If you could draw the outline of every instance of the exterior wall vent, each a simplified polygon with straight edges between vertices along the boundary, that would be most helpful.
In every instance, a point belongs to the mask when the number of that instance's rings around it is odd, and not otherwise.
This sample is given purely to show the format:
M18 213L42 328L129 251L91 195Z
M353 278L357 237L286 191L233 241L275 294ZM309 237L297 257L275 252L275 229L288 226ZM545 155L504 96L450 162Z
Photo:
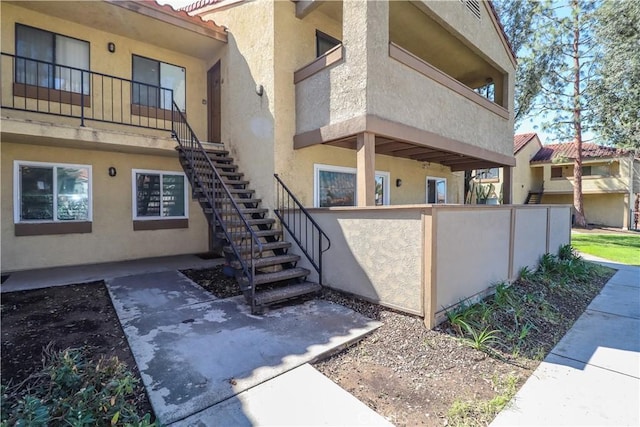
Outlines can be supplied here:
M479 20L481 19L480 0L460 0L466 7L466 9L470 12Z

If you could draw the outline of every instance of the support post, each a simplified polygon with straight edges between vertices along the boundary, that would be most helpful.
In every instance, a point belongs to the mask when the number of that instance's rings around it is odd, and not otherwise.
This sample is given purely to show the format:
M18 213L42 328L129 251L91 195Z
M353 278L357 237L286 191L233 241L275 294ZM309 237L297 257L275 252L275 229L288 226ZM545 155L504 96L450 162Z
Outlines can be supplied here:
M364 132L357 135L357 206L375 206L375 134L368 132Z
M506 205L507 204L513 204L512 197L512 181L513 179L512 174L513 168L507 166L503 168L503 174L502 179L503 177L502 199L503 199L501 203Z

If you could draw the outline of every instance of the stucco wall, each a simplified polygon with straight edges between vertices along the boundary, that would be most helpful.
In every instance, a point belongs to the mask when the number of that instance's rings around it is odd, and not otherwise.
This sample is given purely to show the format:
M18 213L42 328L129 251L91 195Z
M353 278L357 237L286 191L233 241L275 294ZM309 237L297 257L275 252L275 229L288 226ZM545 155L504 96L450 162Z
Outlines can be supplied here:
M228 43L220 56L213 59L208 66L213 66L217 60L221 60L222 120L222 141L227 146L239 167L256 191L257 197L262 198L265 207L272 207L273 199L274 147L276 119L275 110L274 27L274 3L267 1L243 2L223 10L206 13L201 18L214 20L218 24L228 27ZM261 85L263 89L262 97L258 95L257 90Z
M591 224L602 225L619 228L627 227L626 212L629 209L627 204L628 194L583 194L583 205L587 222ZM549 204L569 204L573 205L573 194L560 194L558 195L548 194L543 195L542 203Z
M422 221L423 207L379 208L375 209L353 208L313 209L311 214L331 240L331 248L323 257L324 285L355 294L375 302L415 314L422 314L422 264L423 242Z
M204 252L208 249L208 234L206 221L198 203L190 199L189 210L189 227L185 229L138 231L133 231L132 194L132 169L145 169L182 172L177 156L155 156L39 146L26 144L16 144L3 140L1 148L1 222L2 242L1 267L3 271L126 260L140 258ZM92 165L93 220L91 233L16 237L14 231L13 160ZM116 177L109 177L108 168L112 166L117 168Z
M540 255L547 251L547 208L541 207L532 207L529 209L519 209L515 211L515 217L513 263L513 275L517 275L521 268L526 267L534 270L537 266ZM566 229L570 230L570 226Z
M189 122L199 136L206 138L207 122L207 106L201 102L206 98L206 65L203 60L175 51L167 50L144 41L145 34L141 31L139 40L127 38L73 22L46 15L5 2L1 2L2 17L1 42L3 52L15 54L15 22L90 42L90 70L131 80L132 76L132 54L138 55L186 68L186 109ZM2 80L3 89L9 83L13 75L3 73ZM116 50L113 54L107 51L107 45L110 41L116 44ZM175 32L178 38L181 33L167 24L166 30ZM147 131L130 126L132 132L145 132ZM40 120L51 121L51 116L40 116ZM2 96L7 96L4 90Z

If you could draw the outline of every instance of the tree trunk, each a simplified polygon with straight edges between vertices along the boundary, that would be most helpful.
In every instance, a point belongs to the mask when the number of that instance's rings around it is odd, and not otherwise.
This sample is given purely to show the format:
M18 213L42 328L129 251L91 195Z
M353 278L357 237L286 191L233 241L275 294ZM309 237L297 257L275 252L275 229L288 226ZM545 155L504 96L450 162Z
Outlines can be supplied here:
M574 225L583 228L587 227L587 221L584 213L582 187L582 148L581 103L580 76L580 24L579 13L574 13L574 38L573 43L574 77L574 106L573 110L574 134L574 142L576 151L576 155L574 163L574 190L573 194L574 214ZM572 0L572 9L576 12L579 7L578 0Z

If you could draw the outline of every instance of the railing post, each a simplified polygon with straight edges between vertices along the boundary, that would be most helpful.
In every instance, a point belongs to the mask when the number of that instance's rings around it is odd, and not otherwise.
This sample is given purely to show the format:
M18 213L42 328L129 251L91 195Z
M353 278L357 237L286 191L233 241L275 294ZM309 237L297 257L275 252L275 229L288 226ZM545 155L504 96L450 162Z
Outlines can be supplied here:
M81 103L81 127L85 127L84 118L85 120L84 113L84 71L80 71L81 79L81 89L80 94L81 100L80 105Z

